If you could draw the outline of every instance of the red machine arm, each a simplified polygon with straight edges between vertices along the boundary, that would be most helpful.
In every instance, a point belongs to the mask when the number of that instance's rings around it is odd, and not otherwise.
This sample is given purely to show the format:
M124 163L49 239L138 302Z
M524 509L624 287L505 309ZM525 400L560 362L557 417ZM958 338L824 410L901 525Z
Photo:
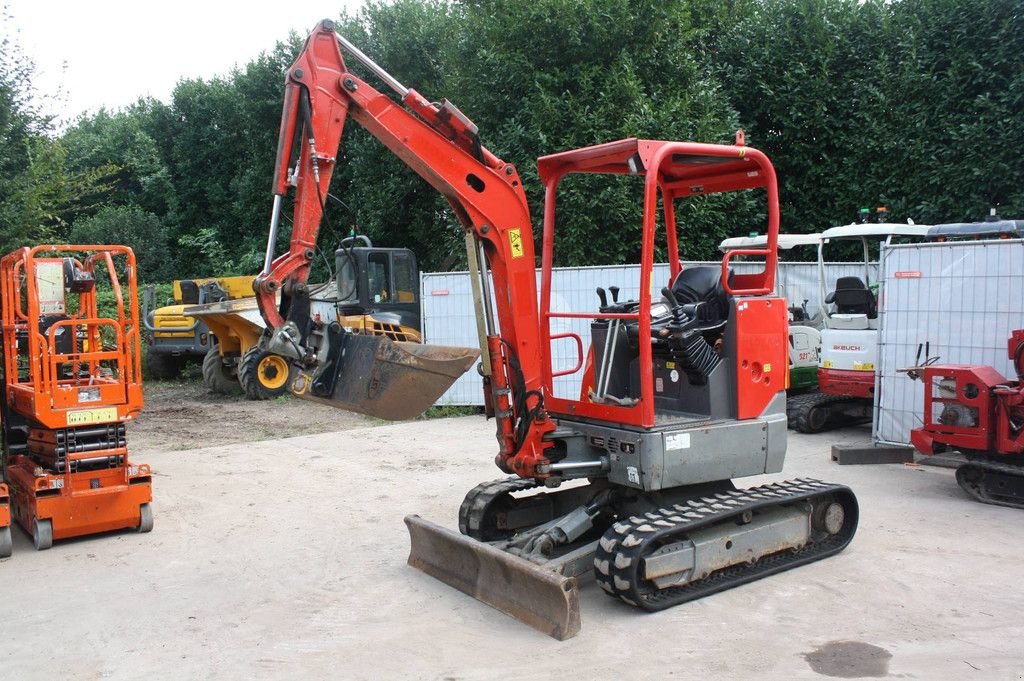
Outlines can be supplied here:
M485 370L491 369L489 404L498 420L499 466L527 476L544 460L542 435L555 428L543 412L541 394L542 378L533 239L528 206L517 170L481 147L475 125L450 103L431 104L415 91L404 87L336 33L332 22L324 21L312 33L299 57L288 72L274 181L274 205L264 271L254 284L261 313L274 334L285 332L307 362L312 359L302 321L309 308L298 303L308 276L331 175L346 118L350 116L446 198L471 236L471 263L478 244L492 272L500 337L492 321L487 331ZM274 258L274 247L284 194L290 184L296 187L293 230L289 250ZM380 92L348 70L341 54L342 47L394 90L402 98L400 103ZM299 147L297 165L290 167L294 147ZM491 320L490 311L478 310L478 316ZM274 299L280 289L281 304Z

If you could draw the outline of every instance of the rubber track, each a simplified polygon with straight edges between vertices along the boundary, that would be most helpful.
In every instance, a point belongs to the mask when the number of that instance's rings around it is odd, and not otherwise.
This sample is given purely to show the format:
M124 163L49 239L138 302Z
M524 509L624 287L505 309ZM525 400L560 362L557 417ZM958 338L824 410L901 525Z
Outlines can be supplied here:
M849 487L808 479L798 479L748 489L725 492L617 522L601 537L595 557L595 576L604 591L628 604L650 611L658 611L838 553L849 544L857 527L858 509L856 499ZM751 564L741 564L721 569L700 581L656 591L641 575L642 559L649 549L748 511L757 511L780 505L808 500L824 495L835 495L843 505L846 514L843 528L839 533L795 551L787 550L768 555Z
M834 414L829 413L824 426L820 429L811 429L807 424L807 416L814 407L837 404L856 399L843 396L826 394L815 391L787 398L787 422L788 428L804 433L816 433L865 422L870 419L844 418L836 418Z
M1009 501L997 494L993 495L991 489L984 485L986 480L991 481L991 474L1015 478L1020 486L1024 488L1024 467L1016 465L986 460L975 460L965 463L956 469L956 479L961 488L977 500L984 503L1019 509L1024 509L1024 503L1017 501ZM982 473L981 484L970 482L965 475L973 469Z
M516 477L509 477L481 483L467 493L459 509L459 530L463 534L482 541L488 541L492 539L481 536L484 530L488 513L492 505L501 498L516 491L521 491L538 487L539 483L535 480Z

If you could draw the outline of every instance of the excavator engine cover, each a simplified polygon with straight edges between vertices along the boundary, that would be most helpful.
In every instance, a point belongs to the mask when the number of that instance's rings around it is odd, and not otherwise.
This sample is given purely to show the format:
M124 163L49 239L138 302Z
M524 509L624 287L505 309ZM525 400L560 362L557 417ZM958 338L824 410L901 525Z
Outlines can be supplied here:
M386 420L404 420L414 418L431 406L455 381L471 367L481 353L477 349L391 341L387 337L344 332L333 344L327 362L319 371L301 370L292 385L292 392L299 397Z

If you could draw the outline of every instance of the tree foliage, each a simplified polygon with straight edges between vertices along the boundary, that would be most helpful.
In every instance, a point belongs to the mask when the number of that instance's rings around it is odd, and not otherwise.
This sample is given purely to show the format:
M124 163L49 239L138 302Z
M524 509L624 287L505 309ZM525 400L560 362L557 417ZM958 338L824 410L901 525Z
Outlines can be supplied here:
M168 247L167 235L162 222L158 216L135 205L109 205L102 208L93 216L76 221L70 233L69 241L76 244L90 245L99 244L125 245L131 247L136 254L136 261L139 271L146 273L149 281L166 281L174 278L175 261L167 256L172 252Z
M1009 216L1024 215L1024 156L1009 149L1005 142L1020 135L1024 124L1024 14L1015 0L916 0L851 2L844 0L773 0L761 3L721 41L720 60L715 68L753 142L771 154L780 176L784 228L794 231L812 231L831 224L852 221L859 207L887 204L896 219L911 218L920 223L979 219L993 206Z
M1018 0L542 0L522 4L493 0L371 0L357 14L340 17L340 31L401 81L432 100L450 99L478 125L484 146L520 169L537 229L541 221L541 190L534 159L544 154L629 137L728 142L742 126L750 143L768 152L779 171L784 230L813 231L852 220L858 207L886 204L895 218L934 222L981 218L992 205L1008 217L1024 217L1024 158L1014 146L1024 129L1024 16ZM31 99L31 64L5 42L0 69L0 234L5 246L73 236L124 240L137 248L143 279L256 271L263 259L284 74L303 42L293 35L242 67L218 78L181 80L168 102L145 100L123 110L85 116L58 137ZM381 245L411 247L426 270L458 266L463 256L459 228L446 202L377 141L350 122L343 137L320 241L327 262L337 240L356 228ZM634 261L639 253L640 191L635 181L579 177L565 180L559 199L557 264L586 265ZM713 196L679 205L683 256L713 258L720 238L764 226L757 195ZM361 76L375 82L359 65L350 64Z
M0 41L0 254L21 246L58 238L64 235L75 216L89 210L103 200L113 168L104 162L81 168L69 168L67 147L63 140L52 137L51 119L40 112L32 87L34 66L12 38L8 17L4 15L0 23L2 34Z

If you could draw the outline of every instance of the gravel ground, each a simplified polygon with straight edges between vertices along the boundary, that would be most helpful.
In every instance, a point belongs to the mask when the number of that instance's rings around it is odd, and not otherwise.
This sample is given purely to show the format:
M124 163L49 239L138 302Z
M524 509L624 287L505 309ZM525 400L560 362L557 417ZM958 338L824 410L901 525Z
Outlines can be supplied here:
M255 420L211 429L232 442L187 450L182 445L196 442L199 417L208 408L232 405L199 398L196 416L135 426L136 460L153 464L156 526L151 534L122 533L57 543L51 551L35 552L25 534L15 531L15 556L0 562L5 608L0 623L5 679L418 679L444 681L515 679L813 679L893 676L911 679L1021 679L1024 661L1020 565L1024 564L1024 525L1020 511L978 504L959 491L949 469L900 465L838 466L829 461L830 444L867 438L865 428L813 436L792 435L785 475L743 480L748 485L782 477L810 476L849 484L859 496L862 513L859 532L848 549L836 556L651 616L609 599L592 582L581 589L583 632L561 644L406 566L408 539L401 518L413 512L454 528L456 509L470 486L497 476L493 425L478 417L418 421L254 442L254 432L281 418L277 403L260 405ZM287 403L302 424L312 406Z

